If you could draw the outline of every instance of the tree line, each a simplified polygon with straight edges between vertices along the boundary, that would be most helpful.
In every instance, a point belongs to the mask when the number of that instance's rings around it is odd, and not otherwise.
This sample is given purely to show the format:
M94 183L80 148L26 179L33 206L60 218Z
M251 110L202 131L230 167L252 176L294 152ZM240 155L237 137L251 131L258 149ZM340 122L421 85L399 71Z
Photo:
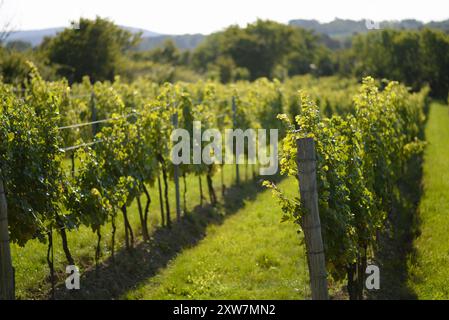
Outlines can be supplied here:
M449 35L439 30L429 28L420 30L394 30L390 29L370 31L365 34L355 35L348 39L347 47L340 48L330 45L328 37L308 30L267 20L259 20L244 27L231 26L222 31L210 35L194 50L181 50L169 39L159 47L148 51L138 51L137 47L141 39L140 35L121 29L109 20L98 17L94 20L80 19L76 28L68 28L54 37L46 39L38 48L32 49L21 43L2 47L0 51L0 69L4 81L20 83L27 76L25 63L27 59L34 61L45 78L51 80L64 76L71 83L81 81L83 76L88 75L92 81L113 80L117 74L130 81L142 77L160 83L179 80L192 82L202 79L214 79L225 83L240 80L254 80L261 77L284 80L295 75L311 74L317 76L337 75L362 77L368 75L402 82L416 90L428 83L433 96L444 98L449 90L448 68L449 64Z

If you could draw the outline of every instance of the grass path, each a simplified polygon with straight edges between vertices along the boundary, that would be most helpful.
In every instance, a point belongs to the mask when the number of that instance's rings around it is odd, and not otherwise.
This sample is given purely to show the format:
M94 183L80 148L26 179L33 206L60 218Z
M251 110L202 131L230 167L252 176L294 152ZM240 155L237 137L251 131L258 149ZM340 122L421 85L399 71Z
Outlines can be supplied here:
M414 243L416 253L409 263L410 280L409 285L416 292L418 299L449 299L449 288L448 284L449 278L449 112L448 107L434 102L431 107L426 132L426 139L429 144L426 149L424 157L423 180L423 194L419 207L419 214L421 234Z
M293 224L280 222L281 213L279 207L269 191L264 191L225 221L222 225L212 225L207 228L205 238L196 246L184 251L156 276L147 280L136 289L131 290L121 297L127 299L303 299L308 291L306 288L307 276L304 252ZM297 188L294 178L281 182L280 187L291 192Z

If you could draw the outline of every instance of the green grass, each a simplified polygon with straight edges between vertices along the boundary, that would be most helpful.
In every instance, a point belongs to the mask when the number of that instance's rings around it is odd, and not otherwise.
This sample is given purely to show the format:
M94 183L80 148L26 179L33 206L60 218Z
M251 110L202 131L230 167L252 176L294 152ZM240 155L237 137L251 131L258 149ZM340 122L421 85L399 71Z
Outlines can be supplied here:
M449 288L448 284L449 278L449 112L448 107L434 102L431 107L426 132L426 139L429 143L426 149L424 157L423 180L423 194L419 207L419 214L421 234L414 243L416 252L409 263L409 271L410 275L409 284L419 299L449 299Z
M31 240L23 248L13 244L11 248L12 252L13 265L15 269L16 295L18 299L43 299L48 298L50 289L49 272L46 260L47 245L36 240ZM82 273L90 270L95 263L95 255L96 235L88 228L82 227L77 230L68 233L68 242L73 256ZM54 246L55 268L59 284L66 278L65 272L66 260L63 252L59 234L54 233ZM187 181L187 212L193 211L200 201L198 177L188 176ZM152 203L150 207L150 213L149 224L150 232L154 232L160 225L160 210L157 186L150 189ZM111 226L109 224L102 228L102 261L106 261L110 256ZM116 250L124 248L124 232L122 216L119 212L117 221ZM138 217L137 206L135 202L129 209L130 221L136 234L140 236L140 222ZM234 166L226 165L224 171L225 183L228 187L235 182ZM176 221L174 187L171 181L169 192L172 221ZM217 194L221 193L221 186L220 171L214 176L214 184ZM203 176L202 181L204 194L208 199L206 180ZM241 179L245 180L245 170L243 165L240 173ZM183 195L184 184L181 178L181 198ZM252 171L248 170L248 180Z
M280 223L281 211L270 191L263 191L252 201L247 201L243 207L224 221L222 225L211 224L206 230L206 237L196 246L185 250L164 269L154 277L148 279L137 287L124 294L121 298L132 299L302 299L308 295L306 264L304 254L295 226L290 223ZM280 187L291 192L298 189L294 178L281 182Z

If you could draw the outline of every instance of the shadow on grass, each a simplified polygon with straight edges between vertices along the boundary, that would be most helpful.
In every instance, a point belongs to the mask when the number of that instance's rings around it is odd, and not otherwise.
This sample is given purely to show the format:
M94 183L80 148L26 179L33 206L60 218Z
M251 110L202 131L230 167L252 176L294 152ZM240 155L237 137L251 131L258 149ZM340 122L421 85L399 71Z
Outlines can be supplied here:
M184 215L179 223L174 223L170 229L161 227L154 231L149 242L139 242L131 252L123 249L116 253L115 259L109 258L97 268L94 267L84 272L81 278L81 290L67 291L64 283L59 285L55 291L55 299L118 299L124 294L155 275L173 259L185 249L195 246L206 236L207 225L214 224L218 225L223 223L225 219L235 213L245 205L245 201L254 201L259 191L264 190L259 180L250 180L239 185L228 188L222 202L215 207L209 206L197 207L191 212ZM281 177L275 177L274 181L279 181Z

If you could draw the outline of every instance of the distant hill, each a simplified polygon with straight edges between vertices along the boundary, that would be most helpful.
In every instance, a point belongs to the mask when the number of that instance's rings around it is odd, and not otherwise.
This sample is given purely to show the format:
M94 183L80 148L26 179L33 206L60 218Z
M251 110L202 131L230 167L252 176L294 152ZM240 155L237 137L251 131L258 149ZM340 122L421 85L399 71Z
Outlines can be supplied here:
M61 27L62 28L53 28L37 30L16 31L10 34L6 42L20 41L27 42L33 46L37 46L42 42L45 37L52 37L63 30L65 29Z
M366 20L359 20L359 21L344 19L340 19L336 18L335 20L328 23L321 23L316 20L310 20L298 19L289 21L290 25L296 26L315 31L318 33L324 34L335 39L341 39L349 37L355 34L365 33L369 31L366 25ZM389 28L396 29L420 29L426 27L437 29L440 29L446 32L449 32L449 19L444 21L436 22L432 22L425 24L420 21L412 19L396 21L383 21L379 23L381 29Z
M155 48L163 44L167 39L171 39L179 49L184 50L190 50L194 49L204 40L206 36L201 34L188 34L184 35L163 35L152 37L147 37L143 38L137 50L150 50Z
M160 35L162 34L151 31L143 29L131 27L123 26L120 27L122 28L133 33L136 33L141 32L143 38L150 37L155 37L162 36Z
M200 34L172 35L166 35L143 29L124 26L120 26L124 29L134 33L142 32L142 41L137 50L148 50L153 49L161 45L166 39L172 39L177 46L182 50L195 48L204 40L205 36ZM63 26L58 28L52 28L37 30L32 30L18 31L14 32L8 37L7 42L17 42L17 41L29 43L34 47L42 43L43 39L46 37L52 37L64 30Z
M10 34L6 42L20 41L27 42L33 46L37 46L42 43L43 39L46 37L52 37L66 28L63 27L56 28L52 28L37 30L32 30L16 31ZM143 29L124 26L122 28L129 31L133 33L142 32L142 37L145 38L156 37L161 36L161 34L151 31Z

